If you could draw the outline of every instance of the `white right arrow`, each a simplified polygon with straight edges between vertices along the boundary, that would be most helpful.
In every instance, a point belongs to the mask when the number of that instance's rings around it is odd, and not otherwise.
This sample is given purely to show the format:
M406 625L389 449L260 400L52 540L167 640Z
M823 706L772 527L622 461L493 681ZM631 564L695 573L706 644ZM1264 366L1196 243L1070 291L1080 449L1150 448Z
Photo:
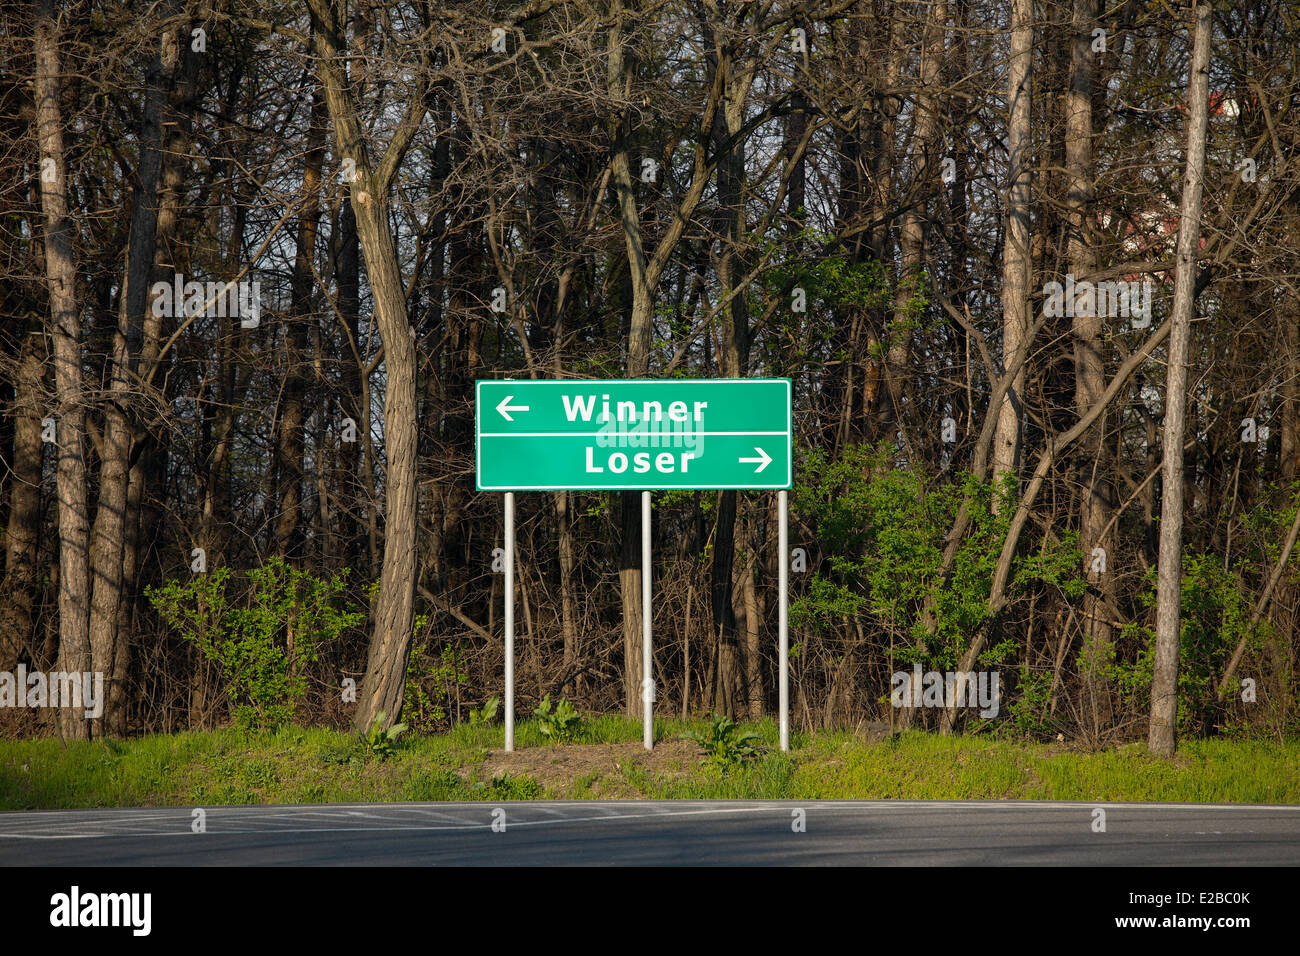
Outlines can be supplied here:
M764 469L772 460L770 456L761 448L755 446L755 450L762 457L754 458L744 458L744 457L737 459L741 463L759 463L754 473L761 473Z
M528 406L511 406L508 404L512 399L514 395L508 395L496 406L496 410L508 421L514 422L513 418L508 412L520 412L530 410Z

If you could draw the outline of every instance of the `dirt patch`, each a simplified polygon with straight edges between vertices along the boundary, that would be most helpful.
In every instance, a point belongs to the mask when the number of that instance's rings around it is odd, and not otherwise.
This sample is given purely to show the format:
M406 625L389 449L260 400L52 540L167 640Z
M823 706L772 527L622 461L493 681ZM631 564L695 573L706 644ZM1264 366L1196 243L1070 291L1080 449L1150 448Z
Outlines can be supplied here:
M524 748L511 752L492 750L478 768L484 779L506 775L527 775L537 780L551 793L557 796L566 796L575 785L589 786L594 793L604 796L636 796L640 795L624 779L623 769L635 763L654 776L672 779L688 775L702 758L701 749L691 741L669 740L656 743L653 751L647 752L639 741L602 744L574 744Z

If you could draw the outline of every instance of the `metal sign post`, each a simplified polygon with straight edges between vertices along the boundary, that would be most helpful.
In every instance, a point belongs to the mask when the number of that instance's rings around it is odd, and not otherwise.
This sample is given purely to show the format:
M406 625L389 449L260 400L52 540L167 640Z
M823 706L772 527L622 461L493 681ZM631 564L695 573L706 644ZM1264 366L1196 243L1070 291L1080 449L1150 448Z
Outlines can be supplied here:
M653 749L654 682L651 589L651 491L665 489L775 489L780 491L780 559L779 610L781 749L788 751L788 490L792 484L792 383L787 379L483 380L476 382L476 486L481 491L505 491L505 750L514 750L514 620L515 492L521 490L638 490L642 492L642 664L643 739L646 750Z
M778 492L778 540L779 558L778 567L779 611L778 632L779 654L779 702L780 748L782 752L789 752L789 676L788 619L789 571L790 557L788 543L788 491L783 489Z
M505 647L505 708L504 712L505 734L505 751L514 751L514 564L515 542L515 492L506 492L504 496L505 519L504 568L505 581L504 612Z
M642 572L641 593L643 641L642 656L643 741L645 749L650 752L653 748L653 709L654 693L652 639L651 574L651 491L642 491Z

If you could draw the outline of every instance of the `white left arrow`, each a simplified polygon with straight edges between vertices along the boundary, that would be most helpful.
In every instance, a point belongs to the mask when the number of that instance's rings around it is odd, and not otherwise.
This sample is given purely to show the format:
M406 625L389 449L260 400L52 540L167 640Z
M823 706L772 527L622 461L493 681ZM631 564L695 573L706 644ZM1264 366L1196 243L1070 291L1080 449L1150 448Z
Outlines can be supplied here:
M496 406L496 410L508 421L514 422L513 417L508 413L513 412L521 412L530 410L528 406L512 406L508 404L514 396L508 395Z
M755 450L762 457L754 458L738 458L739 463L758 463L758 467L755 469L755 473L761 473L772 460L770 456L761 448L755 446Z

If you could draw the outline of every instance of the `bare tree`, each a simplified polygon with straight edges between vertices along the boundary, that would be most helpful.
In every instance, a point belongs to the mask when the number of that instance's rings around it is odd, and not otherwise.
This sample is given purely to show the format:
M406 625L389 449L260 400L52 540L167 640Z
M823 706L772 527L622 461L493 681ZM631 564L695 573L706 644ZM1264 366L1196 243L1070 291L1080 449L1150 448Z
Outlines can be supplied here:
M1011 0L1011 44L1007 72L1008 80L1007 97L1008 187L1006 203L1006 235L1003 253L1003 350L1003 365L1012 376L1011 386L1002 400L993 447L993 472L995 481L1001 481L1006 474L1018 474L1021 451L1020 426L1023 410L1025 375L1022 363L1018 372L1010 372L1030 346L1029 286L1031 269L1030 220L1031 77L1034 36L1033 0Z
M313 47L317 57L317 72L331 117L338 151L347 167L354 170L350 195L384 349L385 386L384 427L386 460L383 564L374 614L374 630L354 723L360 728L391 725L400 715L414 614L414 594L418 564L416 549L417 453L416 356L413 330L407 315L406 294L389 220L389 194L400 163L424 116L427 74L423 71L406 110L377 166L372 163L356 99L344 67L342 29L330 0L311 0Z
M1114 571L1106 568L1115 553L1113 535L1101 533L1111 525L1113 491L1105 427L1096 427L1081 442L1083 479L1080 495L1080 547L1087 563L1088 590L1083 606L1084 647L1081 659L1094 736L1111 721L1109 689L1101 673L1112 638L1111 618L1114 601ZM1071 24L1072 37L1070 71L1065 99L1066 205L1068 235L1067 252L1070 271L1077 279L1094 274L1098 261L1094 246L1095 227L1093 140L1093 104L1096 57L1092 49L1095 20L1095 0L1074 0ZM1105 383L1101 338L1102 316L1094 301L1092 308L1074 308L1072 322L1075 368L1075 408L1081 418L1100 400Z
M1212 11L1209 2L1193 2L1195 22L1193 49L1189 70L1186 152L1176 254L1175 291L1172 309L1165 402L1163 453L1163 494L1161 510L1156 635L1148 746L1158 757L1174 756L1178 703L1184 492L1183 440L1185 431L1191 328L1195 305L1209 106L1208 69L1210 58Z

